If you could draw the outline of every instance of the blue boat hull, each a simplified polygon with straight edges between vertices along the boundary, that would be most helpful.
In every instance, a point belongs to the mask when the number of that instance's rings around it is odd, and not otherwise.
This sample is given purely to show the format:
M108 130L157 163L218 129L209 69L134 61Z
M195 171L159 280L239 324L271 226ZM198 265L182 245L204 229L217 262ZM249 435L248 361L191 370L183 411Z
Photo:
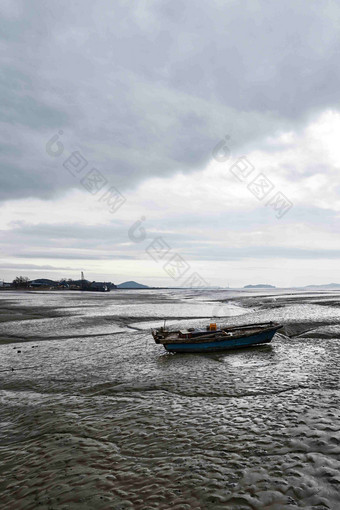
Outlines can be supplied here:
M186 353L195 352L215 352L238 348L246 347L258 344L266 343L270 343L278 328L276 328L271 330L258 333L250 336L230 339L198 343L174 343L164 344L165 349L170 352Z

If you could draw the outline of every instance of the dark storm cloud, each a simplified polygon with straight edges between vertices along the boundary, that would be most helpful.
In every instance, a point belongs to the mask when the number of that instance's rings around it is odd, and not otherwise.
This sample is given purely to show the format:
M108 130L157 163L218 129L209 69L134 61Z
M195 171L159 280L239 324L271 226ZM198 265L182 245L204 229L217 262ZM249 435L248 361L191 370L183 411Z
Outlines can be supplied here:
M175 0L130 2L51 1L45 3L35 0L28 2L13 0L2 4L3 16L0 31L2 52L1 107L2 134L0 142L3 147L0 198L5 199L32 196L48 197L75 184L62 168L62 161L69 151L79 148L91 164L101 170L112 183L122 188L131 187L149 176L163 176L179 170L186 171L203 166L210 156L213 147L224 134L231 134L234 148L257 142L266 135L303 124L309 116L327 107L339 108L340 5L337 1L318 2L313 0L243 1L198 1L194 3ZM60 128L63 132L64 155L58 159L47 156L45 144Z

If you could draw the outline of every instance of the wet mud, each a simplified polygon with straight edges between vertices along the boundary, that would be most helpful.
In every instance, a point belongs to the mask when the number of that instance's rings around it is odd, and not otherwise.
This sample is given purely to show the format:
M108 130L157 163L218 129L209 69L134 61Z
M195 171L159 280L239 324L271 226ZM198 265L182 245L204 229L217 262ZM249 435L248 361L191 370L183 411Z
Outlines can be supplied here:
M340 422L339 374L340 352L340 295L328 293L244 293L178 290L174 291L119 291L104 295L89 293L0 293L0 384L1 411L0 434L0 508L20 510L51 509L240 509L289 510L293 508L338 509L340 496ZM271 344L216 354L170 354L153 342L149 328L163 323L164 316L172 326L205 324L213 318L221 323L238 324L268 320L278 321L284 325Z

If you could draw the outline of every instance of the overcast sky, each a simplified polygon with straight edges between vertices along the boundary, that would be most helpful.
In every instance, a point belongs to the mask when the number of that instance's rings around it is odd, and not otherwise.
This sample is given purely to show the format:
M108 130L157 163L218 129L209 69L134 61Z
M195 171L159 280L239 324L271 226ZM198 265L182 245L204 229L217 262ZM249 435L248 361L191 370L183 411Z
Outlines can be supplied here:
M1 94L0 279L10 280L19 274L35 277L78 277L82 269L86 278L119 282L132 279L151 285L180 286L194 281L199 284L241 286L250 283L267 283L283 286L340 281L339 193L340 155L340 2L324 0L195 0L82 1L1 0Z

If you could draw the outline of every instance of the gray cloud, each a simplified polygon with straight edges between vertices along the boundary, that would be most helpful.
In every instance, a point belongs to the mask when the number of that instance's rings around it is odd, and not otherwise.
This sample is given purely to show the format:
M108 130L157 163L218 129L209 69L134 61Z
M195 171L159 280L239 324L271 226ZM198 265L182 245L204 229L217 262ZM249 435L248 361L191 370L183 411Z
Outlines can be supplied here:
M28 264L27 263L23 264L17 263L14 264L10 263L0 263L0 269L13 269L18 270L22 269L41 270L74 270L74 268L68 267L60 267L48 265Z
M266 135L303 124L310 116L327 107L339 108L340 4L334 0L322 3L306 0L252 1L198 1L193 4L178 0L127 2L118 0L95 3L86 0L71 2L53 0L47 3L14 0L5 5L0 37L5 51L1 62L2 132L0 143L2 147L0 199L34 196L47 197L77 184L61 165L69 152L79 148L91 165L100 169L112 184L124 189L134 186L149 176L162 176L178 171L188 171L204 166L220 136L231 133L233 148L255 145ZM52 158L45 153L45 144L59 129L63 129L62 142L66 150L60 158Z
M96 253L89 251L88 252L79 250L70 252L66 247L59 252L54 252L54 253L41 250L31 251L24 251L17 254L16 256L20 258L32 258L47 259L78 260L133 260L137 258L134 256L130 256L122 254L118 255L110 253Z
M148 236L140 245L130 241L128 235L129 224L114 222L110 225L51 224L30 225L23 222L14 224L11 230L0 231L0 237L3 257L15 257L19 259L86 260L130 260L149 259L144 250L155 239L160 237L170 246L172 254L178 253L188 260L201 260L214 261L251 259L298 259L302 260L340 259L340 250L327 247L318 249L290 246L285 238L276 240L276 245L265 243L251 246L245 245L234 247L228 237L232 240L235 233L251 234L254 230L259 231L266 227L260 226L263 217L260 211L253 211L251 215L245 213L236 215L231 218L226 215L214 220L214 236L210 238L208 219L190 217L183 219L181 224L173 220L159 221L151 225L144 224ZM340 227L336 213L329 211L320 211L311 208L305 211L297 209L296 220L309 218L310 224L316 228L328 225L328 233L338 235ZM169 227L176 227L180 230L168 231ZM272 219L270 224L274 226L277 220ZM251 221L247 225L247 219L250 215ZM49 265L40 268L51 269ZM13 264L6 264L7 268ZM202 230L205 234L202 238ZM244 238L249 241L249 237Z

